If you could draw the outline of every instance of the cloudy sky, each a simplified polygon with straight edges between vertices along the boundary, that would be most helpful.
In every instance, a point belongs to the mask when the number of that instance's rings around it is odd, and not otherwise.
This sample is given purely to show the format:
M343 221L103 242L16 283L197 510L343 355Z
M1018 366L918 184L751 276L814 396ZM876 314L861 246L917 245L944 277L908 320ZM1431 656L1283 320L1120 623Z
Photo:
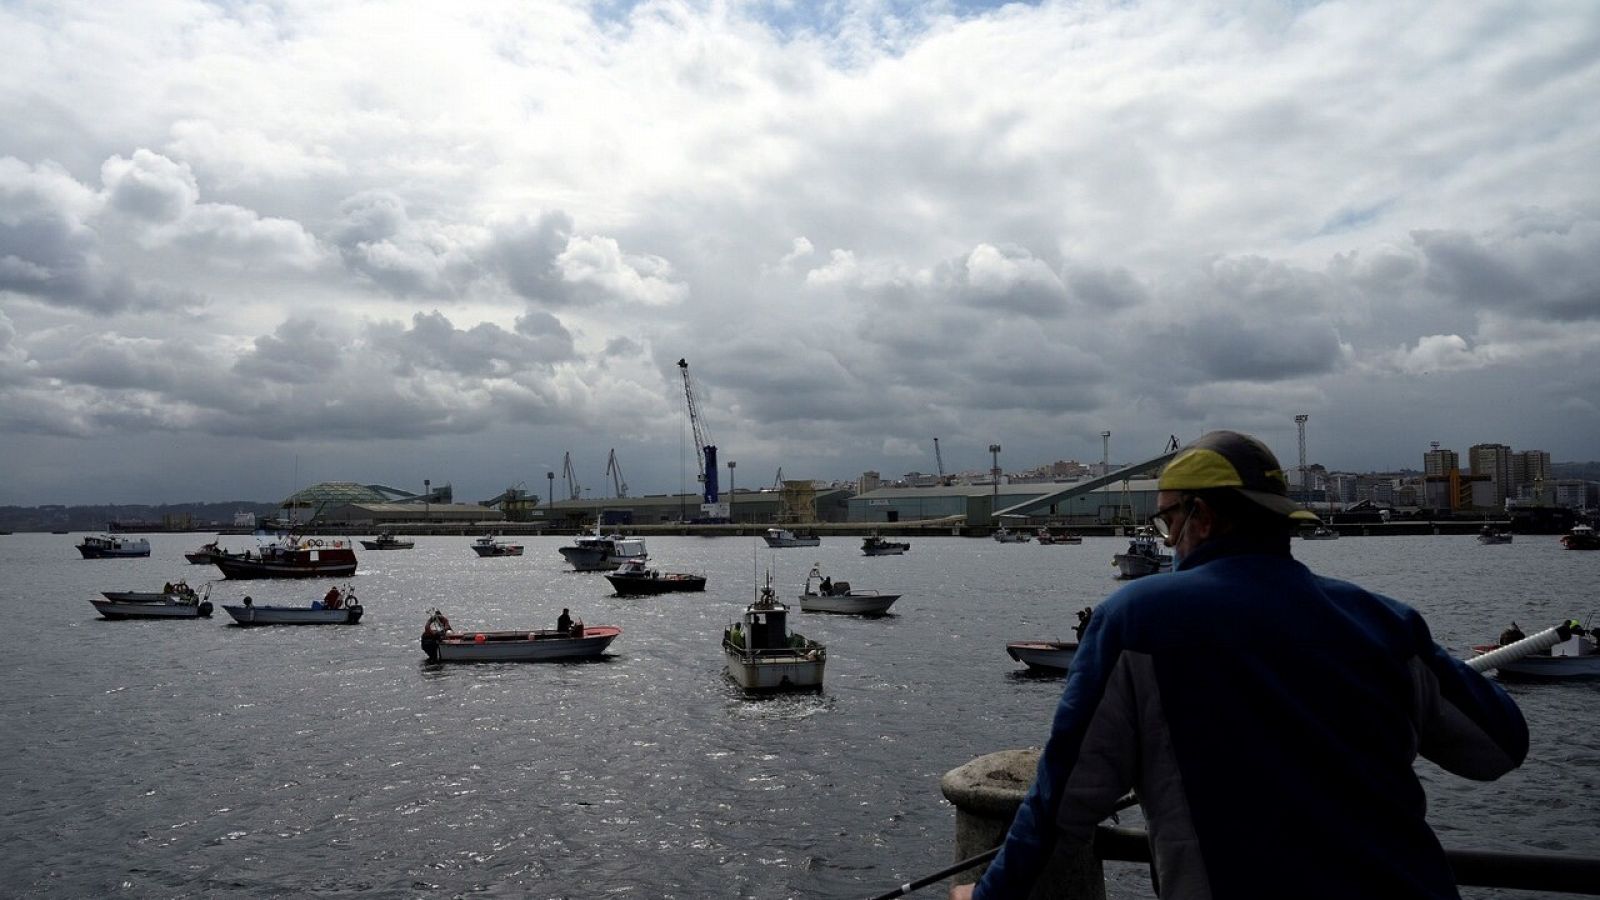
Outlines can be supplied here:
M933 471L936 436L949 470L986 468L992 442L1008 468L1099 456L1108 429L1114 460L1133 461L1216 426L1256 432L1293 464L1296 413L1308 413L1309 460L1347 471L1419 466L1430 441L1548 450L1557 461L1600 459L1600 6L1589 0L1523 2L961 2L476 2L7 0L0 20L0 504L276 499L313 480L455 485L457 499L480 500L516 484L544 493L568 452L589 495L610 495L604 464L613 447L635 495L694 485L679 358L688 358L707 428L744 488L786 478Z

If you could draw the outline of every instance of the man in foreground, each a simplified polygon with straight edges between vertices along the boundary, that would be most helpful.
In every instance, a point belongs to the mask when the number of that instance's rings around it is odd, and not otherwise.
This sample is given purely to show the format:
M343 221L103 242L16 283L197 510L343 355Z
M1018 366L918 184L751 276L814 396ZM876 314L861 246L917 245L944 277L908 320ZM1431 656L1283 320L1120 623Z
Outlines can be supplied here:
M1447 770L1472 779L1492 780L1521 764L1528 746L1527 724L1506 693L1434 644L1422 616L1400 602L1312 572L1289 555L1296 520L1317 521L1287 497L1286 480L1271 450L1247 435L1218 430L1181 449L1161 474L1154 525L1174 550L1174 572L1131 582L1096 608L1074 659L1036 775L1002 848L978 885L952 888L953 899L1026 898L1058 842L1086 843L1126 790L1136 789L1151 837L1155 877L1162 898L1313 897L1458 898L1445 855L1425 820L1425 795L1411 765L1419 752Z

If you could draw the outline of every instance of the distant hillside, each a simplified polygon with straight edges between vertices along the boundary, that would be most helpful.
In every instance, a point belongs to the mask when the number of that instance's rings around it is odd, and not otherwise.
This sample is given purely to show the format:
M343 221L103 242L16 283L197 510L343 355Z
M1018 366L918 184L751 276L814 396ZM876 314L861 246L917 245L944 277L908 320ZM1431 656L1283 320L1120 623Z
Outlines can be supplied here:
M186 526L194 530L209 530L221 527L231 527L235 513L240 511L254 513L259 519L278 513L277 504L246 501L233 501L220 503L189 503L154 505L50 506L32 507L0 506L0 530L19 532L32 531L106 531L112 521L124 524L143 523L157 528L166 524L178 531Z
M1579 479L1593 481L1600 481L1600 461L1590 461L1588 462L1566 462L1552 463L1551 472L1557 479Z

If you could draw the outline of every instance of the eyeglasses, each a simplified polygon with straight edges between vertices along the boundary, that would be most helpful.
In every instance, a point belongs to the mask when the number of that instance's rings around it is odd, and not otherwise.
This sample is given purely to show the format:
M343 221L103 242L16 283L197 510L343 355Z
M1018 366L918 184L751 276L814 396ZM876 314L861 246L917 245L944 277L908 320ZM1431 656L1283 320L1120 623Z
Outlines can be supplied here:
M1175 511L1186 510L1191 501L1187 498L1159 509L1148 518L1148 524L1164 539L1171 537L1171 525L1167 517Z

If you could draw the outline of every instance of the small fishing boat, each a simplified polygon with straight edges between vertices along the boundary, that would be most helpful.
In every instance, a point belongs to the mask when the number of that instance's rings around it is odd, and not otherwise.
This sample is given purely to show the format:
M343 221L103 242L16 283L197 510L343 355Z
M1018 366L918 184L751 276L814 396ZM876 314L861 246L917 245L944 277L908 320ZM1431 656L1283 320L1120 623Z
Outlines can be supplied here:
M1340 533L1336 530L1326 525L1319 525L1314 528L1303 530L1300 535L1303 540L1335 540L1340 537Z
M214 540L193 551L186 551L183 556L190 564L211 564L215 558L230 555L229 551L220 548L219 541Z
M349 577L355 575L357 564L352 542L346 539L311 537L291 534L279 539L262 545L258 552L247 551L241 555L229 554L213 557L212 561L227 579L254 579L332 577Z
M993 531L992 536L995 541L1002 543L1026 543L1030 541L1032 536L1024 532L1010 530L1010 529L1003 525Z
M1082 536L1071 532L1053 532L1047 529L1040 529L1035 535L1038 545L1081 544L1083 540Z
M864 555L872 556L899 555L909 551L909 543L889 541L874 533L863 540L862 549Z
M605 576L620 596L652 595L673 592L692 592L705 590L706 576L683 573L664 573L648 568L644 558L631 558L624 563L619 571Z
M77 547L83 559L150 557L150 546L148 540L144 538L133 539L113 534L87 535Z
M769 547L779 548L796 547L815 547L820 545L821 541L819 536L813 533L797 533L781 528L769 528L763 536L764 540Z
M1062 674L1068 670L1094 612L1089 606L1077 612L1078 623L1073 627L1077 640L1072 641L1050 640L1018 641L1007 644L1007 653L1012 659L1025 664L1031 671L1043 674Z
M622 631L618 626L588 626L576 621L569 630L550 629L525 631L456 632L440 610L435 610L426 623L421 638L421 647L431 662L560 661L597 658Z
M522 556L524 549L522 545L499 541L495 535L489 534L477 538L471 545L474 552L480 557Z
M788 607L777 600L769 575L757 599L746 608L741 622L732 624L725 630L722 643L729 677L748 693L796 690L818 690L822 687L826 658L826 647L787 629Z
M379 534L376 539L372 540L363 539L360 541L363 547L368 550L401 550L414 548L414 541L397 537L393 532L386 531Z
M224 604L223 608L240 626L278 625L358 624L364 610L353 591L348 587L342 592L333 587L321 600L316 600L305 606L255 605L252 598L247 595L239 605Z
M184 581L169 584L160 592L102 591L103 600L89 600L104 618L114 620L138 618L155 619L190 619L210 616L213 610L212 604L200 596Z
M597 526L595 533L578 536L572 545L561 547L558 551L577 572L616 571L628 558L648 559L644 540L637 538L628 538L618 535L602 535Z
M1570 532L1562 537L1561 542L1566 549L1573 550L1600 550L1600 537L1590 525L1579 524L1573 527Z
M803 592L798 599L802 611L877 616L885 615L889 609L902 595L898 594L884 594L874 590L854 590L848 581L835 582L821 573L820 565L814 564L807 576Z
M1152 528L1140 528L1131 540L1127 552L1114 555L1113 562L1119 569L1119 577L1123 579L1133 579L1172 570L1172 556L1164 552L1162 544Z
M1040 673L1059 674L1067 671L1079 645L1076 641L1020 641L1008 643L1006 647L1008 655L1014 660L1024 663L1029 669Z
M1501 528L1486 524L1478 534L1478 542L1485 544L1509 544L1513 542L1513 534L1509 529Z
M1591 679L1600 678L1600 647L1593 632L1580 627L1572 621L1570 636L1548 648L1496 667L1497 676L1503 680L1549 681ZM1514 621L1510 628L1501 633L1498 644L1474 645L1475 656L1482 656L1523 638L1523 634Z

